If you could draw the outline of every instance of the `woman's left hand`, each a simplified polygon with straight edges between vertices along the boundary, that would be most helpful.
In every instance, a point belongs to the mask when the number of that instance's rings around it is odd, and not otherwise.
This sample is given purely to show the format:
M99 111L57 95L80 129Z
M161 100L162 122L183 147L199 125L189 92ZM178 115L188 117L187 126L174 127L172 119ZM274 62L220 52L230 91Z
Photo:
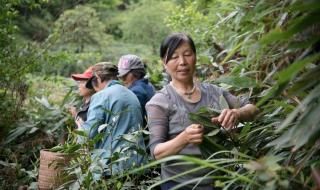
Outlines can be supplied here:
M220 124L223 127L227 129L231 129L235 127L237 124L239 120L239 114L237 110L238 109L223 109L221 113L218 117L215 117L211 118L211 121L216 124Z
M82 128L82 126L84 122L80 117L77 117L75 121L77 125L79 130L83 129Z

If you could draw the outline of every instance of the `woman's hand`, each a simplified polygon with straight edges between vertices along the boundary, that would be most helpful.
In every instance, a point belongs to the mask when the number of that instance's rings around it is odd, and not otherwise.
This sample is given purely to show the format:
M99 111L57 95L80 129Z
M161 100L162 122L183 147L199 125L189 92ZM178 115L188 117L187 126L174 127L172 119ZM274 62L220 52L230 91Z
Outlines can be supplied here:
M204 129L202 125L198 124L191 124L191 125L187 127L184 131L184 135L185 137L186 143L199 144L203 143L202 142L203 137L203 133Z
M211 120L212 122L216 124L220 124L223 127L227 129L231 129L235 127L236 127L237 124L240 118L240 117L239 113L237 109L223 109L221 113L218 117L213 117Z
M72 116L72 117L76 117L77 113L77 110L75 106L71 106L70 108L69 106L69 111Z
M75 121L77 125L79 130L82 130L82 126L84 122L80 117L77 117Z
M171 155L175 155L179 153L184 147L191 143L192 144L198 144L202 143L204 128L199 124L192 124L189 126L177 136L174 138L168 141L161 143L157 144L154 149L154 155L156 159L160 159Z

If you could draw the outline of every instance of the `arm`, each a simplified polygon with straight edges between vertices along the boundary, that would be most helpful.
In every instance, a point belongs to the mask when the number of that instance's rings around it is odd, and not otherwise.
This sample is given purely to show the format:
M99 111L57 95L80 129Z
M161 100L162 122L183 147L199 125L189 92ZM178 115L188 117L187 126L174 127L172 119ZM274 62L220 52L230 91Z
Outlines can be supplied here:
M199 127L199 125L191 125L182 132L172 139L169 139L170 121L169 122L170 114L170 107L168 99L162 94L157 94L147 103L146 107L148 119L148 126L150 133L150 140L149 144L150 150L151 155L156 159L160 159L170 155L178 154L184 147L190 143L194 143L196 144L202 142L203 131L203 127Z
M259 111L257 107L255 105L251 104L246 104L246 105L240 108L236 109L224 109L218 117L214 117L211 119L213 123L221 124L224 128L231 128L235 127L238 121L249 121L253 120L256 115L257 115Z
M157 160L168 156L177 154L178 153L187 145L191 143L194 144L198 144L202 143L203 133L203 128L201 125L197 124L193 124L189 126L184 130L184 131L174 138L170 140L156 145L154 151L154 155Z
M255 105L251 104L246 104L246 105L240 108L234 110L237 112L239 122L240 121L252 121L259 112L259 110Z
M223 109L221 113L218 117L214 117L211 119L213 123L219 124L223 127L228 129L230 128L234 128L240 120L241 121L252 121L259 111L257 107L249 102L249 101L244 99L239 101L237 97L233 95L229 92L219 87L218 91L221 90L221 95L225 98L229 105L230 109Z

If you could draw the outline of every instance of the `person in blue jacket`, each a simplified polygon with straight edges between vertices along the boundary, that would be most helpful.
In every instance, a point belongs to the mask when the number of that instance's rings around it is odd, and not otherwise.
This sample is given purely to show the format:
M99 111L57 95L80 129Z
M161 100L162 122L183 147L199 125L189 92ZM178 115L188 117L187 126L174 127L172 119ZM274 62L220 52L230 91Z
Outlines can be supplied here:
M128 55L124 55L119 59L118 66L119 73L118 77L122 80L124 85L129 89L138 97L140 104L142 108L142 113L145 120L146 117L146 113L145 106L146 104L151 98L155 93L155 89L153 85L145 78L146 72L145 66L142 61L140 57L130 54L126 54Z
M141 107L139 101L134 93L119 83L117 79L118 71L117 66L109 62L103 62L95 64L92 68L93 77L89 79L86 85L88 89L92 86L97 92L92 96L86 121L82 123L78 122L78 129L86 132L91 140L92 139L102 132L103 134L103 139L94 144L96 149L102 149L103 153L99 155L105 162L108 166L104 172L104 176L109 176L114 174L121 173L125 170L131 169L144 163L145 159L144 155L140 155L136 149L141 149L145 150L145 146L142 134L139 131L143 124L143 120L141 112ZM113 164L112 157L116 154L119 155L119 161Z

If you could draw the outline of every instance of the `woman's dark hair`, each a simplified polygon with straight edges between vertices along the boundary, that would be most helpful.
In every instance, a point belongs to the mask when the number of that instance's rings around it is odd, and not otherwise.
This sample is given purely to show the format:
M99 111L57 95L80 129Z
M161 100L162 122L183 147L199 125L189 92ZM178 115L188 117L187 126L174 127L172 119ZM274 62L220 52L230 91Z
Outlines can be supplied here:
M195 54L196 54L196 50L195 45L191 37L184 33L173 33L166 37L161 44L160 49L160 56L162 60L163 60L165 64L172 58L172 56L177 48L184 42L188 43Z
M145 74L146 74L145 69L133 69L129 71L131 72L129 73L133 73L131 74L135 77L133 78L140 79L144 78Z
M91 81L92 86L93 86L97 87L98 85L97 77L93 77Z

